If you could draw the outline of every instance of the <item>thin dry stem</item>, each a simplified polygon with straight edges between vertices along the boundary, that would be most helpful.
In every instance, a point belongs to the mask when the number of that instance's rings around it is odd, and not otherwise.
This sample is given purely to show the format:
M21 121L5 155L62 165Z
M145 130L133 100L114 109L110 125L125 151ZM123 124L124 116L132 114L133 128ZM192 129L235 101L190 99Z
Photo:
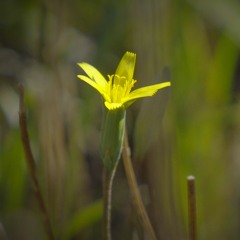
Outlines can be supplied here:
M189 224L189 240L196 240L197 238L196 218L196 202L195 185L195 177L193 176L188 176L187 179L188 198L188 206Z
M19 123L21 135L22 142L25 154L25 157L29 172L32 180L33 186L34 191L39 205L39 207L43 215L43 223L45 227L48 237L51 240L55 240L51 225L50 220L44 200L40 190L40 188L37 176L35 162L30 145L29 137L27 127L27 121L25 112L24 97L24 89L22 85L19 85Z
M134 172L131 160L131 155L128 141L127 132L126 132L124 137L123 150L122 154L123 160L124 165L128 182L132 196L133 200L133 203L139 216L143 226L153 240L157 240L157 238L154 230L147 213L142 200L138 187L136 178Z

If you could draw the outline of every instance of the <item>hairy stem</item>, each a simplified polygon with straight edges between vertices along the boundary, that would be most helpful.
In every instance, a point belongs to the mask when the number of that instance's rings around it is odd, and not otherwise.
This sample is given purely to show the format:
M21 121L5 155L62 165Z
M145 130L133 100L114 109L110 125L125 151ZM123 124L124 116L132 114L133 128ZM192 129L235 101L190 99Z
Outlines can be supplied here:
M111 171L107 169L104 166L103 173L103 206L104 210L103 233L103 239L106 240L111 240L111 215L112 197L112 186L116 168L115 168Z

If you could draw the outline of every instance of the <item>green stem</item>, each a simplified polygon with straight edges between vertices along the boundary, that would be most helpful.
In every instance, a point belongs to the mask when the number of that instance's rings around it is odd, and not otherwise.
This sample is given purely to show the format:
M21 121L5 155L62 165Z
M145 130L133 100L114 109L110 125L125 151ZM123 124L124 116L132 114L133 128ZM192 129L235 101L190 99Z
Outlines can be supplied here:
M111 240L111 215L112 197L112 186L116 168L115 168L111 171L104 167L103 172L103 207L104 211L103 234L103 239L106 240Z

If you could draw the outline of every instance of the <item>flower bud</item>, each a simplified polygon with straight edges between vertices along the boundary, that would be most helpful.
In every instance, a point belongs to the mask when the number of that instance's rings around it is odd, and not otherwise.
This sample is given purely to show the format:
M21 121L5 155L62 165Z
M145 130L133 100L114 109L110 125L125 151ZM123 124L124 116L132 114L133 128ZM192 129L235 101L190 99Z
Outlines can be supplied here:
M102 131L101 148L101 154L103 161L104 166L109 170L112 171L116 167L121 155L125 126L126 110L123 108L119 108L112 110L109 111L108 109L104 108L104 115Z

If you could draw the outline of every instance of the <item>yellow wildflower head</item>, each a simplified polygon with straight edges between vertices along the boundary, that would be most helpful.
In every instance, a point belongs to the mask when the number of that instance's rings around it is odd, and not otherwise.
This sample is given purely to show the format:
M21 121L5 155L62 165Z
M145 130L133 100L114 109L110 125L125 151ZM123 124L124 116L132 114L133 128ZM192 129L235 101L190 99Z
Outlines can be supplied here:
M88 76L82 75L78 75L78 79L79 78L84 81L90 85L94 88L103 96L105 105L108 110L112 110L120 108L126 108L138 98L147 97L153 96L158 90L165 87L170 86L170 82L166 82L152 85L150 86L139 88L135 90L131 91L134 85L137 81L132 78L134 73L136 58L136 54L130 52L126 52L122 58L117 68L116 72L112 75L108 75L108 82L97 69L90 65L86 63L80 63L78 64L85 72Z

